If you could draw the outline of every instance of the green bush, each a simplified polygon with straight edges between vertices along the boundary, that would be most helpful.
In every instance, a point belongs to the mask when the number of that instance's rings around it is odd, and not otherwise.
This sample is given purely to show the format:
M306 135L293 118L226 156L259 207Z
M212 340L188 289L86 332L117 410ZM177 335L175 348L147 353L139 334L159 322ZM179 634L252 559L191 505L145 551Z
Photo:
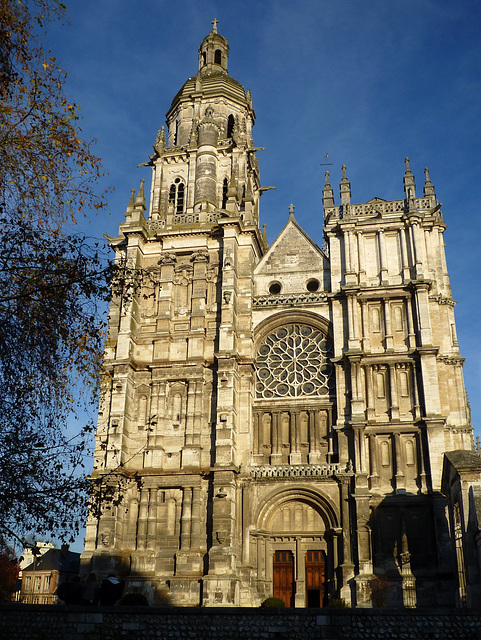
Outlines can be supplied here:
M285 604L283 600L279 598L274 597L270 597L268 598L262 602L260 606L263 608L284 608Z
M121 606L148 606L149 604L147 598L143 594L139 593L128 593L123 596L117 604Z
M334 598L330 600L329 599L328 607L331 608L347 608L347 604L346 604L344 599L342 598Z

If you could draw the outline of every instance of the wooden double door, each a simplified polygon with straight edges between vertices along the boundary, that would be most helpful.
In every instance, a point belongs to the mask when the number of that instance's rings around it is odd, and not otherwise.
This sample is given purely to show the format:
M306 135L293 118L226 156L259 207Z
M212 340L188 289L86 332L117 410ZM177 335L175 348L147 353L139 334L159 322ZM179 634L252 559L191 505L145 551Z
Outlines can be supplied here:
M325 553L319 550L307 551L304 558L305 564L305 586L306 596L305 607L322 607L326 605L327 601L325 564ZM273 568L273 596L284 601L286 607L294 607L294 601L296 588L295 577L294 554L290 551L274 551Z

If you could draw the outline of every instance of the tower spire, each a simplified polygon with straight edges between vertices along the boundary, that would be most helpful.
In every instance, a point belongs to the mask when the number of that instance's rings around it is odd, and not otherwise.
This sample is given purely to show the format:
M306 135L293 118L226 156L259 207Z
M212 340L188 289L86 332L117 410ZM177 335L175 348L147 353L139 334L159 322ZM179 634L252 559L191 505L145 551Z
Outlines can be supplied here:
M329 171L325 170L325 185L323 191L323 200L324 210L326 207L330 207L334 206L333 190L329 181Z
M405 157L405 163L406 167L404 177L403 179L406 198L408 200L415 198L415 183L414 176L410 170L409 157Z
M424 171L425 173L424 195L424 196L428 196L435 195L434 186L432 182L430 180L428 167L427 169L426 167Z
M349 181L346 175L346 166L344 163L342 166L342 178L340 184L340 188L341 204L344 206L350 204L351 192L351 186Z
M199 49L199 75L203 76L207 74L223 73L227 73L227 67L229 48L227 39L218 33L217 29L218 19L214 18L212 22L212 29L202 42Z

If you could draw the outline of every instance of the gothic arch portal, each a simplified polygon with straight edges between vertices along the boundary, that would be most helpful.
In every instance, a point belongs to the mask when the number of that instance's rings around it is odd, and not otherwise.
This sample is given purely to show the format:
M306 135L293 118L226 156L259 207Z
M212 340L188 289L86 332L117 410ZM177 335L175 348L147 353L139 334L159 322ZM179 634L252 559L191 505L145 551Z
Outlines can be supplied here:
M258 506L253 519L256 529L260 531L269 531L269 526L278 511L289 503L295 502L299 502L308 506L314 510L321 517L324 524L324 530L336 529L339 525L339 515L337 511L330 500L319 491L299 484L295 484L285 488L277 488L270 492Z
M259 581L259 592L281 598L287 606L303 607L308 606L324 606L327 602L328 595L336 590L336 571L339 555L338 550L339 542L338 535L339 512L331 500L319 490L296 483L286 488L277 488L269 492L259 504L254 516L254 527L251 532L250 543L250 554L255 566L255 571Z

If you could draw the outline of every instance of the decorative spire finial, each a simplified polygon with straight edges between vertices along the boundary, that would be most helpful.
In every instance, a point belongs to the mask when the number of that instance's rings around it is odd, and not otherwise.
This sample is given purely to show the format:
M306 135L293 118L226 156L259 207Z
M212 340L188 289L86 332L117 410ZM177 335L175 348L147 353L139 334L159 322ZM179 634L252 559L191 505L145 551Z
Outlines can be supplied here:
M406 199L410 201L413 206L415 195L415 183L414 176L410 170L409 159L407 156L405 159L406 168L403 180Z
M330 186L329 177L330 175L328 170L326 170L325 173L325 186Z
M341 205L345 206L350 204L351 192L351 187L348 179L346 173L346 166L344 163L342 166L342 178L340 184Z
M289 217L292 218L294 217L294 210L295 208L293 204L291 203L289 206Z
M434 186L430 179L429 175L429 171L426 167L424 171L425 173L424 195L425 196L435 195Z
M220 21L216 18L214 18L214 20L212 22L213 26L212 31L213 33L217 33L217 23Z

